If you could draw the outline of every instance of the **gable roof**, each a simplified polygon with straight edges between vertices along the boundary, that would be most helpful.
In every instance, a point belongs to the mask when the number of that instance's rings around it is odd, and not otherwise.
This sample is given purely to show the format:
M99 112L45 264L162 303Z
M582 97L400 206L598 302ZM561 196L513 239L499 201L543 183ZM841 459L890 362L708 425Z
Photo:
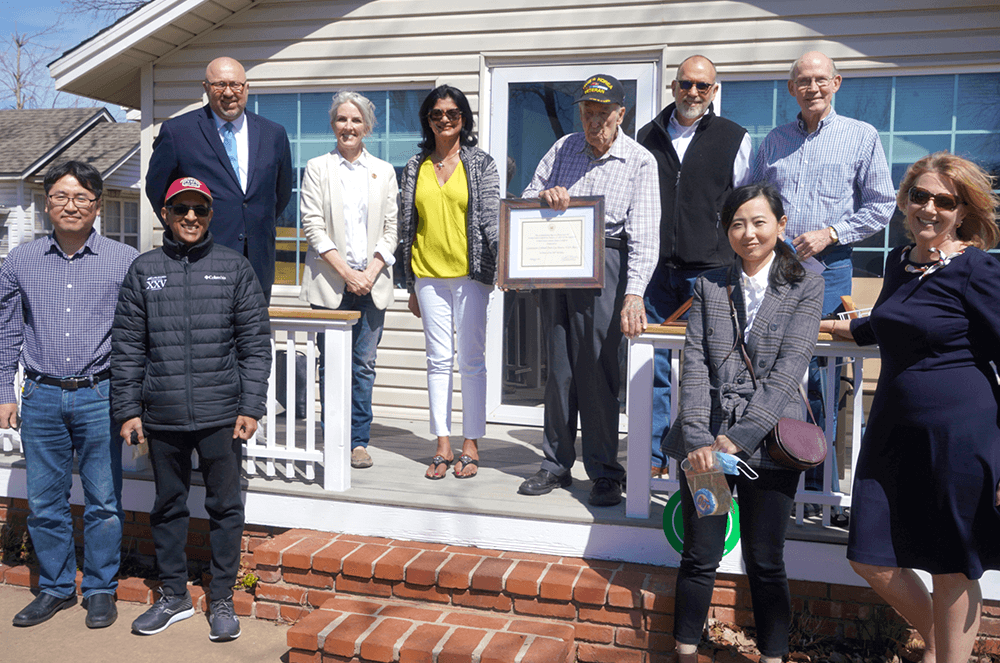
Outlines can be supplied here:
M48 157L64 148L98 122L114 122L110 114L105 108L72 108L64 109L0 110L0 177L26 177L46 162Z
M105 176L139 148L140 127L134 122L116 123L106 108L71 108L58 109L0 110L0 178L24 179L36 174L57 159L63 160L74 159L90 163Z
M121 123L103 123L95 126L78 140L56 156L53 161L77 160L93 165L105 179L119 165L139 149L141 129L137 122L123 122Z

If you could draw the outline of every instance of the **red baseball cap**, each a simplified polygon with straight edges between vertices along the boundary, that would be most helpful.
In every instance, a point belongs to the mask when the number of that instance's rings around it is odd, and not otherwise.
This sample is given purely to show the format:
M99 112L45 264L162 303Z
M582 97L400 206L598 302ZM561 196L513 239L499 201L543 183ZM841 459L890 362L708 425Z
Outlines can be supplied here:
M174 181L169 187L166 194L164 204L177 195L185 191L195 191L201 194L211 203L213 199L212 195L208 187L204 183L197 179L192 177L183 177Z

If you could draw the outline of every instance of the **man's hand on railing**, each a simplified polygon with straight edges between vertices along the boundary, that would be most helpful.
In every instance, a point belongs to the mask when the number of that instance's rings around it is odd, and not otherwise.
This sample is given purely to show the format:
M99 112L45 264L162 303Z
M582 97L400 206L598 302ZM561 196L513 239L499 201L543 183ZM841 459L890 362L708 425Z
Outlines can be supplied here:
M128 445L135 445L144 443L145 441L141 419L138 417L133 417L122 424L120 432L121 436Z
M9 403L7 404L0 404L0 429L19 429L18 409L16 403Z
M245 441L250 439L256 431L257 427L257 421L250 417L243 415L238 415L233 434L233 439L241 439Z

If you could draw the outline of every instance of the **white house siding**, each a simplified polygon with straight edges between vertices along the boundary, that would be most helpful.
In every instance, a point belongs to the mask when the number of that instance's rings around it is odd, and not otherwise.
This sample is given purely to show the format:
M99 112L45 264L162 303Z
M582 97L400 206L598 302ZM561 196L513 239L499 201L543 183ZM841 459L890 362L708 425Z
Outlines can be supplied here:
M703 53L716 62L722 76L784 76L793 60L807 50L820 49L836 59L842 73L953 72L997 70L1000 60L1000 13L994 0L888 2L796 0L673 2L586 0L471 0L460 5L404 0L378 0L367 2L261 0L155 62L151 69L152 89L142 113L156 122L203 104L200 85L206 63L220 55L234 56L246 66L253 92L430 87L445 81L464 90L477 113L485 81L480 81L481 64L595 62L628 57L631 52L661 53L671 79L673 67L690 54ZM419 417L426 406L423 341L418 321L405 310L405 294L400 292L388 315L379 355L375 400L376 414L409 413ZM189 17L191 34L199 32L207 12L223 10L205 4Z
M5 257L16 243L17 229L22 217L21 201L18 196L18 189L16 181L6 180L0 180L0 206L5 215L2 219L2 229L0 229L0 257ZM13 238L14 245L11 244Z
M141 190L141 175L140 171L141 159L140 153L137 152L105 178L104 183L105 188L112 189L133 190L137 192Z

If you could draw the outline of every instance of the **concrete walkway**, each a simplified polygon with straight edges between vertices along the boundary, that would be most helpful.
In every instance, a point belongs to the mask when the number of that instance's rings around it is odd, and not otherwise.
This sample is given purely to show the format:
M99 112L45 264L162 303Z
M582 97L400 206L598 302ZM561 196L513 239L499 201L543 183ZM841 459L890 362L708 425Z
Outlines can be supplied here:
M205 614L197 613L191 618L175 624L156 636L137 636L130 632L130 623L150 606L124 602L118 602L119 618L111 627L95 630L87 629L84 622L86 613L80 604L60 612L47 622L28 628L14 628L11 623L13 616L32 600L33 596L29 590L11 586L0 586L0 660L33 663L67 661L74 663L106 663L109 659L130 663L156 663L190 661L203 661L215 663L275 663L287 661L286 626L267 621L241 618L242 635L236 640L226 643L213 643L208 639L209 627Z

